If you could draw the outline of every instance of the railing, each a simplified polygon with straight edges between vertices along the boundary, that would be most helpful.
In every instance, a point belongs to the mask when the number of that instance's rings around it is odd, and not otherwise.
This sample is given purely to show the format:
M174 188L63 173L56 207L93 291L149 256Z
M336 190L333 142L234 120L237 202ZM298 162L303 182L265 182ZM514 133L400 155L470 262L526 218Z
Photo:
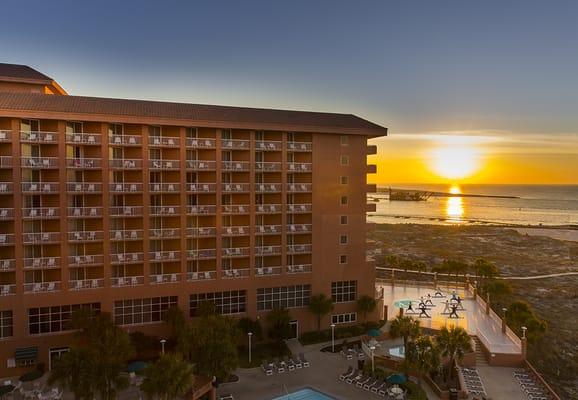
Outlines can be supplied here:
M0 142L11 142L12 132L11 130L0 130Z
M128 276L126 277L112 277L111 280L111 286L113 287L117 287L136 286L144 284L144 276Z
M185 165L186 165L186 169L190 170L203 171L208 171L215 170L216 168L216 163L215 161L207 160L186 160Z
M250 210L250 206L248 205L222 205L221 208L221 213L224 214L244 214L249 212Z
M0 208L0 220L4 220L13 219L14 217L14 208Z
M96 289L104 287L104 278L98 278L96 279L73 280L69 280L69 290L75 290L73 291L81 290Z
M178 160L170 160L156 159L152 159L154 160L149 160L149 168L155 170L176 170L180 168L180 161Z
M56 268L60 268L60 257L43 257L39 258L23 258L23 265L25 269L37 269Z
M250 140L230 139L222 139L221 143L221 147L224 149L250 150Z
M281 151L282 149L282 142L280 141L271 141L263 140L261 141L256 141L255 143L255 147L257 150L274 151Z
M151 262L170 261L176 261L180 260L180 251L150 251L149 254L149 259Z
M180 206L176 205L172 205L174 206L151 206L149 207L149 211L150 215L159 216L167 216L178 215L180 211Z
M52 282L29 283L24 283L24 293L34 293L51 292L60 291L61 281L50 281Z
M214 227L190 227L192 228L187 228L186 231L187 237L208 237L215 236L216 234L216 228Z
M16 295L16 285L14 284L3 284L5 285L0 285L0 296Z
M187 214L192 215L208 215L215 214L216 212L216 206L212 205L190 205L188 206L187 207Z
M277 183L269 184L271 183L263 184L265 183L261 183L254 185L256 186L255 191L259 193L270 193L281 192L282 190L282 185L281 183Z
M294 265L288 265L287 268L287 273L290 274L304 273L308 273L312 272L312 265L310 264L298 264Z
M286 227L286 231L289 233L308 233L312 231L312 225L310 224L288 224Z
M71 242L76 242L95 241L99 241L103 239L103 231L73 231L68 233L68 240Z
M136 183L111 183L109 184L109 188L110 192L117 193L128 193L132 192L137 193L142 192L143 187L142 183L138 183L134 182Z
M288 165L288 171L291 172L311 172L312 168L312 164L311 163L293 162L289 162Z
M68 210L68 216L71 217L79 217L77 218L86 217L101 217L102 215L102 208L100 207L69 207Z
M120 264L124 264L139 263L144 261L144 253L140 252L135 252L133 253L121 253L111 254L111 263L116 265Z
M250 276L250 270L249 268L245 268L243 269L226 269L222 271L222 278L224 279L245 278Z
M230 193L249 192L250 190L250 184L248 183L223 183L222 186L222 191L225 192Z
M59 162L58 157L21 157L21 167L32 168L46 169L51 168L58 168Z
M216 184L212 183L187 183L186 187L187 192L198 193L211 193L216 191Z
M310 152L312 149L312 143L310 142L287 142L286 144L287 150L294 151L301 151Z
M142 143L142 138L141 136L133 135L109 135L109 144L116 145L125 145L132 146L141 145Z
M250 163L247 161L223 161L221 166L223 170L228 171L248 171L250 168Z
M67 185L67 191L77 193L100 193L102 190L102 183L83 182L77 183L79 182L68 182Z
M249 235L250 231L249 226L230 226L226 227L222 227L221 234L224 236L238 236Z
M255 225L254 230L255 234L281 234L282 232L282 225Z
M216 278L216 271L212 270L214 271L205 271L191 272L187 272L187 281L211 280L212 280Z
M14 234L12 234L0 233L0 246L10 245L14 244Z
M23 142L46 143L57 143L58 139L58 132L31 131L20 131L20 141Z
M311 253L312 249L312 245L310 244L294 244L292 245L287 245L287 253L292 254L302 254Z
M0 271L10 271L15 269L15 259L4 259L0 260Z
M109 167L113 169L141 169L142 167L142 160L140 159L111 159L113 160L109 160Z
M282 272L283 268L280 266L275 266L273 267L259 267L255 268L255 276L265 276L280 275Z
M248 247L234 247L230 248L223 248L221 249L221 253L222 257L238 257L249 256L250 254L250 248Z
M101 168L101 158L66 158L66 164L68 168L89 169L97 169Z
M0 168L11 168L12 166L12 156L0 156Z
M312 184L310 183L289 183L291 184L287 184L287 191L291 193L295 193L310 192L312 191Z
M89 254L91 255L82 255L68 256L68 262L69 266L73 266L77 267L78 266L99 265L103 264L104 260L104 255L95 255Z
M0 182L0 194L3 194L12 193L13 189L13 184L9 182Z
M186 147L197 148L204 148L208 149L215 148L216 144L216 143L215 139L207 138L187 138L186 141Z
M141 216L143 213L143 206L114 206L109 208L109 214L112 216L120 216L124 217Z
M36 243L58 242L60 239L60 232L40 232L38 233L23 233L23 243L27 244Z
M255 165L255 169L259 171L268 172L282 171L282 163L278 162L256 162Z
M214 249L198 249L194 250L188 250L187 253L187 259L211 259L216 257L216 250Z
M32 193L59 193L59 183L37 182L22 182L21 187L23 192Z
M93 133L66 133L66 142L72 144L98 145L101 144L101 135Z
M174 283L178 283L180 279L180 273L173 273L169 274L154 274L150 275L149 280L150 284L155 284Z
M180 143L180 138L178 137L172 137L154 136L150 136L149 139L149 146L154 147L179 147Z
M258 256L279 255L280 255L282 251L282 247L279 245L270 245L266 246L259 246L255 247L255 255Z
M163 229L151 229L150 232L150 237L153 238L177 238L179 235L180 229L178 228L165 228Z
M180 190L180 184L178 183L150 183L149 186L149 190L150 192L161 193L166 192L164 193L179 192Z
M287 212L292 213L310 213L312 210L312 205L310 204L287 204Z
M111 230L110 233L110 240L112 241L135 240L141 240L143 237L143 231L141 230Z
M256 212L256 213L265 214L269 214L280 213L282 209L282 205L280 204L259 204L255 206Z

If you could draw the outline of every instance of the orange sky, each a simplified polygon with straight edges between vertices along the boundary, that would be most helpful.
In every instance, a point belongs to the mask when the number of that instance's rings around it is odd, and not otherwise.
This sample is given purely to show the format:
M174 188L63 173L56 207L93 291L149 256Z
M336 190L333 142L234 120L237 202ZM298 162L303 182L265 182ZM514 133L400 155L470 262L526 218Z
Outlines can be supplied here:
M482 184L578 184L578 134L553 134L549 135L531 134L525 135L494 131L474 131L418 134L393 134L386 138L375 139L369 142L378 146L378 154L368 158L369 162L378 166L378 173L368 175L368 182L380 184L403 183L459 183ZM464 178L456 178L449 175L458 175L469 166L473 168Z

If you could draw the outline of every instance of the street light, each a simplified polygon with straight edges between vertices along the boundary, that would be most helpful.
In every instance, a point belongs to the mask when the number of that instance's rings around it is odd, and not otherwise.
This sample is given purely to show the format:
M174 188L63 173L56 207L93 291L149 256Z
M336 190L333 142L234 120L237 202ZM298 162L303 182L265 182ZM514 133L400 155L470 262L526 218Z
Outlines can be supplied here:
M333 323L329 326L331 326L332 332L332 353L336 352L335 351L335 326L337 326Z
M526 338L526 334L527 328L526 326L523 326L521 327L522 331L522 339L525 339Z
M377 347L373 345L371 346L370 347L371 353L372 369L372 374L374 371L374 351L376 348Z
M166 339L162 339L160 340L161 346L161 354L165 355L165 347Z
M247 334L248 336L249 349L248 356L249 364L251 364L252 356L252 350L251 341L253 333L252 332L248 332Z

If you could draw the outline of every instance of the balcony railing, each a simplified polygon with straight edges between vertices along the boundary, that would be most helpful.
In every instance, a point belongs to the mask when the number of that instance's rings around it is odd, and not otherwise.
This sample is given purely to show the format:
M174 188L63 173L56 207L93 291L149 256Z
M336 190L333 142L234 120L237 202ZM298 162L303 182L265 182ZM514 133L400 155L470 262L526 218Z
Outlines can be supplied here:
M0 285L0 296L16 295L16 285L14 284L2 284L4 285Z
M157 284L174 283L178 283L180 279L180 273L173 273L169 274L154 274L150 275L149 280L150 284Z
M103 231L73 231L68 233L68 240L71 242L82 242L99 241L103 239Z
M224 214L245 214L249 212L250 210L250 206L248 205L222 205L221 208L221 213Z
M117 217L125 217L142 216L143 212L143 206L114 206L109 208L109 215Z
M102 144L101 143L101 135L94 133L66 133L66 142L70 144L98 145Z
M215 139L207 138L187 138L186 141L186 147L195 148L204 148L208 149L215 148L216 144L214 143L216 143Z
M289 274L306 273L310 273L312 270L312 265L310 264L298 264L294 265L288 265L287 268L287 273Z
M172 137L154 136L150 136L149 139L149 146L154 147L179 147L180 143L180 138L178 137Z
M142 138L141 136L133 135L109 135L109 144L114 145L137 146L142 144Z
M228 171L249 171L250 169L250 163L247 161L223 161L221 166L223 170Z
M0 233L0 246L4 246L13 245L14 243L14 234L12 234Z
M214 249L198 249L194 250L188 250L187 253L187 259L191 260L200 259L212 259L216 257L216 250Z
M29 193L59 193L59 183L45 182L24 182L21 184L22 192Z
M187 207L187 214L192 215L208 215L215 214L216 212L216 206L212 205L190 205L188 206Z
M119 264L123 264L140 263L144 261L144 253L140 252L136 252L134 253L121 253L111 254L111 264L117 265Z
M280 183L272 183L274 184L268 183L259 183L255 185L255 191L259 193L272 193L281 192L282 188L282 184Z
M270 172L281 171L282 169L282 164L279 162L256 162L255 164L255 168L257 171Z
M216 190L216 184L212 183L190 183L186 184L187 192L198 193L214 193Z
M283 230L282 229L282 225L256 225L254 228L255 234L262 234L260 235L267 234L281 234Z
M58 139L58 132L30 131L20 131L20 142L47 143L57 143Z
M12 156L0 156L0 168L11 168L12 166Z
M312 184L310 183L289 183L291 184L287 184L287 191L290 193L296 193L311 192L312 190Z
M87 266L102 265L104 261L104 255L76 255L74 256L68 256L68 263L70 267L78 267Z
M149 252L149 259L151 262L172 261L176 261L180 260L180 251L153 251Z
M221 147L224 149L249 150L250 148L250 141L248 140L230 139L222 139L221 143Z
M216 235L216 228L214 227L192 227L186 229L187 237L211 237Z
M144 284L144 276L128 276L126 277L112 277L111 280L111 286L113 287L117 287L136 286Z
M288 162L288 171L291 172L311 172L312 168L312 167L311 163L292 162Z
M43 169L47 169L58 168L59 164L57 157L21 157L21 166L26 168Z
M292 213L310 213L312 210L312 205L310 204L287 204L287 212Z
M149 190L150 192L159 193L170 193L179 192L180 190L180 184L178 183L150 183L149 186Z
M248 247L233 247L229 248L223 248L221 249L221 253L222 257L240 257L249 256L250 254L250 248Z
M39 269L60 268L60 257L39 257L37 258L23 258L23 264L25 269Z
M239 236L248 235L250 234L250 230L249 226L231 226L227 227L222 227L221 235L225 236Z
M73 280L69 280L69 289L77 291L77 290L81 290L96 289L104 287L104 278L98 278L96 279Z
M102 207L68 207L68 217L79 218L91 217L94 218L102 216Z
M308 233L312 231L312 225L310 224L288 224L286 227L286 231L289 233Z
M216 271L200 271L198 272L187 272L187 281L212 280L216 278Z
M287 253L290 254L306 254L311 253L312 249L312 245L310 244L294 244L292 245L287 245Z
M178 170L180 165L180 161L178 160L172 160L152 159L154 160L149 160L149 168L153 170Z
M68 182L67 185L67 191L70 193L79 193L83 194L98 193L102 193L102 183L84 182Z
M43 243L60 242L60 232L39 232L37 233L23 233L23 243L26 244Z
M15 269L15 259L4 259L0 260L0 271L4 272L7 271L11 271Z
M224 279L245 278L250 276L250 270L249 268L245 268L243 269L226 269L222 271L222 278Z
M149 207L149 211L150 215L159 216L171 216L178 215L180 212L180 206L175 205L173 206L151 206Z
M273 245L269 246L259 246L255 247L255 255L258 256L279 255L280 255L282 251L282 247L278 245Z
M115 193L138 193L142 192L143 187L142 183L138 183L134 182L135 183L111 183L109 184L109 188L110 192Z
M101 158L67 158L66 161L67 168L88 169L100 169L102 165L101 164Z
M150 237L153 238L163 239L164 238L177 238L179 237L180 229L178 228L164 228L162 229L151 229L150 232Z
M0 142L11 142L12 135L12 131L10 130L0 130Z
M275 266L273 267L261 267L255 268L255 275L260 277L261 276L265 276L280 275L282 272L282 267L280 266Z
M51 292L55 292L60 290L61 282L59 281L50 281L52 282L29 283L24 283L24 293L36 293Z
M282 142L278 141L256 141L255 143L255 147L257 150L272 151L281 151L282 149Z
M109 167L113 169L141 169L142 167L142 160L140 159L111 159L113 160L109 160Z
M141 240L143 237L143 231L139 229L134 229L130 230L110 230L110 241L118 241Z
M9 220L14 218L14 208L0 208L0 220Z
M13 192L13 184L9 182L0 182L0 194L8 194Z
M291 151L306 152L310 152L312 149L312 143L310 142L287 142L286 144L287 150Z
M211 171L216 169L216 163L215 161L205 160L186 160L185 164L187 170L204 171Z
M223 192L232 193L236 193L249 192L250 190L250 184L248 183L226 183L222 184L222 190Z
M263 214L271 214L280 213L282 209L282 205L278 204L259 204L255 206L256 212L256 213Z

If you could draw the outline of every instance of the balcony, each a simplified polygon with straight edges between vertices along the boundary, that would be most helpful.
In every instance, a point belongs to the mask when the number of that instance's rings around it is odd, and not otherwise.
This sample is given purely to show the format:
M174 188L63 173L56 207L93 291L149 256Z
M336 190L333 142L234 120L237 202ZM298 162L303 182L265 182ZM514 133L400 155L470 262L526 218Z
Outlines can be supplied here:
M68 207L68 217L77 218L96 218L102 216L102 207Z
M249 226L231 226L227 227L222 227L221 234L223 236L240 236L249 235L250 231Z
M290 193L304 193L311 192L312 190L312 184L310 183L290 183L288 184L287 185L287 191Z
M69 281L69 290L73 290L76 291L80 290L97 289L104 287L104 278L99 278L97 279L72 280Z
M172 216L179 215L180 211L180 206L151 206L150 205L149 210L150 215L155 216Z
M255 165L255 170L265 172L272 172L281 171L282 169L282 164L279 162L256 162Z
M150 137L149 138L149 146L152 147L161 147L178 148L180 145L180 138L178 137L170 137L156 136L152 136Z
M282 272L282 267L280 266L275 266L273 267L261 267L255 268L255 276L261 277L263 276L267 276L280 275Z
M174 283L178 283L180 279L180 273L173 273L169 274L151 274L149 278L150 285L151 284L157 284Z
M0 156L0 168L5 168L3 169L11 168L12 166L12 156Z
M179 238L180 230L179 228L164 228L159 229L151 229L150 232L149 236L154 239Z
M68 182L67 185L67 192L72 193L85 194L98 193L102 193L102 183L82 182Z
M216 206L212 205L191 205L187 206L187 214L190 215L212 215L216 213Z
M141 193L143 188L143 187L142 183L138 183L134 182L136 183L110 183L109 186L109 191L112 193Z
M56 144L58 141L58 132L30 131L20 131L20 142L31 143L52 143Z
M216 250L214 249L198 249L194 250L188 250L187 253L187 258L188 260L209 259L214 259L216 256Z
M250 254L250 248L248 247L234 247L230 248L222 248L221 251L221 256L226 258L241 257L249 256Z
M0 143L2 143L11 142L12 136L12 131L10 130L0 130Z
M223 192L230 193L238 193L249 192L250 190L250 184L248 183L223 183L221 187Z
M222 139L221 144L221 148L224 149L245 150L249 150L250 148L250 140L228 139Z
M255 234L259 235L276 234L281 234L282 232L282 225L255 225L254 230Z
M215 139L207 138L187 138L186 141L186 147L190 148L207 149L212 149L216 147L216 141Z
M36 233L22 233L23 239L23 244L34 244L39 243L37 244L48 243L58 243L60 240L60 232L40 232Z
M59 194L59 183L37 182L24 182L21 184L22 192L29 194L40 194L44 193L51 194Z
M244 269L227 269L222 271L222 279L246 278L250 276L250 271L249 267Z
M312 143L310 142L286 142L286 147L288 151L301 152L311 152L312 150Z
M154 160L149 160L149 169L154 170L178 170L180 167L180 161L178 160L172 160L152 159Z
M185 164L187 170L202 171L214 171L216 168L216 163L215 161L205 160L186 160Z
M186 231L187 237L211 237L216 236L216 228L214 227L190 227L192 228L187 228Z
M149 191L155 193L178 193L180 190L180 184L178 183L150 183L149 186Z
M272 151L281 151L282 149L282 142L278 141L256 141L255 144L255 150Z
M16 285L14 284L2 284L4 285L0 285L0 296L16 295Z
M86 242L101 241L103 238L103 231L73 231L68 233L68 242Z
M114 206L109 208L109 215L116 217L134 217L143 215L143 206Z
M142 167L142 160L140 159L111 159L113 160L109 160L109 167L112 169L118 169L122 170L126 169L130 170L137 169L141 169Z
M153 251L149 252L149 261L151 262L174 261L179 261L180 259L180 251Z
M66 161L67 168L82 169L101 169L101 158L67 158Z
M40 169L55 169L59 167L58 157L21 157L21 166L25 168Z
M255 255L258 256L264 256L281 255L282 251L282 247L279 245L274 245L270 246L259 246L255 247Z
M216 192L216 184L212 183L187 183L186 187L187 192L194 193L212 193Z
M296 214L301 213L311 213L312 211L312 205L310 204L287 204L287 212L290 213Z
M9 182L0 182L0 194L11 194L13 191L13 184Z
M144 276L130 276L126 277L115 277L111 278L111 286L114 287L119 287L136 286L143 285L144 283Z
M187 281L212 280L216 278L216 271L202 271L198 272L187 272Z
M94 133L66 133L66 143L69 144L97 145L101 145L101 135Z
M0 220L10 220L14 219L14 208L0 208Z
M141 136L131 135L109 135L109 144L113 145L128 146L140 146L142 143L142 138Z
M91 266L102 265L104 261L104 255L76 255L74 256L68 256L68 263L69 267L78 267Z
M40 293L55 292L60 290L61 282L59 281L50 281L52 282L29 283L24 283L24 293Z
M0 246L10 246L14 244L14 234L12 234L0 233Z
M250 206L248 205L222 205L221 208L221 213L224 214L245 214L249 212L250 210Z
M15 270L15 260L13 259L4 259L0 260L0 272L4 272L11 271Z
M250 169L250 163L247 161L223 161L221 165L221 168L225 171L236 171L234 172L241 171L249 171Z
M310 163L290 162L286 164L288 164L288 171L291 172L311 172L312 170L312 164Z
M288 224L286 227L286 232L289 233L310 233L312 230L312 225L310 224Z
M312 265L310 264L299 264L295 265L288 265L287 268L287 273L290 274L304 273L308 273L312 272Z
M60 257L39 257L37 258L24 258L23 263L24 269L43 269L60 268Z
M123 253L111 254L111 264L115 265L124 264L129 264L140 263L144 261L144 253L140 252L136 252L134 253Z
M282 210L282 205L280 204L259 204L255 206L256 210L256 213L261 214L271 214L280 213Z
M276 193L281 192L282 188L282 184L280 183L274 183L272 184L268 183L266 184L262 183L259 183L255 184L255 191L258 193Z
M138 230L132 229L134 230L110 230L110 241L134 241L143 239L143 230L138 229Z
M307 254L311 253L312 249L312 245L310 244L294 244L292 245L287 245L287 253L290 254Z

